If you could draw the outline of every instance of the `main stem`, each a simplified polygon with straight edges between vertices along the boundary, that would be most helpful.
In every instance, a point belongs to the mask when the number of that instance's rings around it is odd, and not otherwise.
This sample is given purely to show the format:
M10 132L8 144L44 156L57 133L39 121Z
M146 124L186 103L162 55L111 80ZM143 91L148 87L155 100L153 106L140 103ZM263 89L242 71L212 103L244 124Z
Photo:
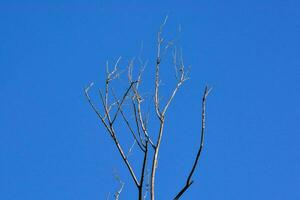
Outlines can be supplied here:
M160 120L160 125L159 134L156 146L154 153L152 164L151 181L151 200L155 200L155 177L157 166L158 160L158 156L161 142L163 133L164 125L164 120L163 115Z

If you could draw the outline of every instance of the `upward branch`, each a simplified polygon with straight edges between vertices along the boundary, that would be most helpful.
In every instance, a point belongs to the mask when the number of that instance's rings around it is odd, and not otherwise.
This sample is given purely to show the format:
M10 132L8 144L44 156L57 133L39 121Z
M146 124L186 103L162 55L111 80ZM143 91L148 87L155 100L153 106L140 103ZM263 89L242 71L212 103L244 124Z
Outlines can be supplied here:
M155 95L154 102L156 113L157 117L158 115L160 126L159 124L158 138L155 145L154 153L152 161L151 180L151 193L150 191L151 200L155 200L155 181L156 171L158 164L158 156L163 135L165 122L165 114L178 91L181 86L188 78L185 72L185 70L183 62L182 55L181 56L181 62L177 68L177 64L176 59L173 58L174 63L176 71L180 71L180 77L177 77L178 73L176 73L176 77L178 78L177 83L174 89L165 106L160 109L159 90L159 75L160 71L159 71L161 60L161 56L160 54L161 50L161 46L164 40L161 36L162 32L162 30L166 22L167 18L167 16L163 24L161 25L160 30L158 33L157 40L158 41L157 46L157 54L155 72ZM166 49L170 46L170 42L166 45L165 49Z
M202 122L200 143L199 147L195 160L193 164L190 172L187 178L186 183L184 186L176 196L174 199L174 200L178 200L187 190L193 183L192 177L194 173L198 163L204 144L204 138L205 134L204 133L205 129L205 125L206 103L206 99L209 94L211 90L206 86L205 89L202 99Z

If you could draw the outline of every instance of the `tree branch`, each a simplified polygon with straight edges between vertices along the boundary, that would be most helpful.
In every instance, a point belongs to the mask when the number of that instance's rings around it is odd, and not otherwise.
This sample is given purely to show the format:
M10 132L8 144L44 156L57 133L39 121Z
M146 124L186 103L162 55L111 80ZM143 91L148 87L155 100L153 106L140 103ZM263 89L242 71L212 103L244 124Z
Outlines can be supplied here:
M143 132L145 136L153 148L154 150L156 147L152 141L148 134L147 129L144 122L142 115L141 106L141 101L142 101L141 97L138 92L136 88L133 87L133 90L135 95L134 99L136 99L137 103L137 107L136 111L138 118L139 121Z
M123 150L116 136L113 127L112 129L113 135L112 137L122 158L125 163L125 164L127 167L133 179L136 186L139 187L139 183L133 170L126 156L125 155Z
M144 179L146 166L148 153L148 140L147 140L145 145L145 149L143 161L142 166L140 181L139 196L139 200L143 200L143 189Z
M130 91L134 84L138 82L136 81L133 82L132 81L130 85L124 94L120 103L118 103L118 108L116 112L112 121L111 122L111 123L115 123L113 122L115 121L120 110L122 105L123 104L125 99Z
M99 111L98 111L96 107L93 103L88 93L90 89L93 85L93 83L92 83L84 90L85 94L85 95L89 103L93 110L101 121L109 133L110 133L110 129L108 125L106 124L105 120L101 115Z
M184 186L176 196L173 200L177 200L181 198L181 197L193 183L193 180L191 180L197 166L204 144L204 138L205 124L206 106L206 99L209 94L211 90L206 86L205 89L202 99L202 123L201 134L200 145L194 162L190 172L187 178L185 186Z
M157 56L156 60L155 75L155 95L154 100L156 113L159 119L161 118L161 115L159 105L159 72L161 60L161 46L164 40L161 36L163 29L167 21L168 17L167 15L163 23L160 27L160 29L157 35Z
M139 187L139 183L133 170L129 162L126 157L122 148L118 140L114 130L113 127L113 122L112 124L110 120L109 123L109 127L106 123L104 119L94 105L89 95L88 96L88 91L89 91L93 84L90 85L90 86L85 89L85 94L91 106L96 113L98 117L99 117L106 128L107 130L110 134L121 156L131 175L137 187ZM107 107L104 101L103 102L104 108L106 111L107 113ZM102 98L101 98L103 101L103 96L101 95ZM108 112L107 115L109 116ZM108 119L109 121L109 118Z
M158 163L158 155L162 138L163 134L164 124L164 117L163 115L160 119L160 126L158 135L158 139L156 145L152 162L151 177L151 190L150 192L151 200L154 200L155 198L155 179L156 171Z
M143 146L143 143L140 143L143 141L139 141L135 133L134 132L134 131L125 115L125 114L122 109L118 99L117 98L114 92L113 91L112 89L113 94L115 98L119 108L120 108L120 112L122 116L122 117L130 131L134 139L137 143L141 150L144 152L145 150Z
M114 195L115 199L115 200L119 200L119 197L123 189L125 184L120 178L118 175L115 175L115 177L119 183L120 184L120 188L116 191Z
M144 147L145 145L143 142L143 138L141 137L140 124L138 116L137 111L136 105L134 100L132 100L133 111L135 120L136 126L138 133L139 138L141 142L143 145Z

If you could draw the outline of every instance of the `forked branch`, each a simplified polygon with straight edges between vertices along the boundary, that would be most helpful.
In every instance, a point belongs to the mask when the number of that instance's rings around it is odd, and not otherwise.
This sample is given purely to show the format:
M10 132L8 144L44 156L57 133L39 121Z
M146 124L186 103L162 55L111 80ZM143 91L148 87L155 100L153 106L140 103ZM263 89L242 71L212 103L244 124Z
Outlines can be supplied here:
M158 156L163 135L165 123L165 114L178 91L182 84L188 79L184 66L182 56L181 57L181 62L178 68L177 66L176 59L173 58L174 63L176 71L179 67L178 71L180 71L180 76L177 81L178 81L171 95L166 103L165 107L160 108L159 87L160 79L159 81L160 76L161 52L161 47L164 41L164 40L161 35L162 35L162 30L166 22L167 18L166 16L164 23L162 24L158 33L157 40L157 54L155 70L155 88L154 105L157 117L158 117L160 125L159 126L158 137L155 145L153 159L152 157L151 172L151 179L150 183L151 187L150 196L151 196L151 200L155 200L155 181L156 171L158 164ZM167 43L166 48L171 44Z

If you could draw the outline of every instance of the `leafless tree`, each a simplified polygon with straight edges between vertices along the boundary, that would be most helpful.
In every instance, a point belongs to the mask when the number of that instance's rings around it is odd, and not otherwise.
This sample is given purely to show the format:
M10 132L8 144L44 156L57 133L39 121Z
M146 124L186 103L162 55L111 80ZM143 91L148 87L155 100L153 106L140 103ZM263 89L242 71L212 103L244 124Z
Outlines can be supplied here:
M167 17L159 29L157 36L157 52L155 68L154 95L153 105L159 126L156 140L152 138L148 128L148 121L144 111L141 109L145 99L140 91L140 86L142 79L142 74L145 63L141 62L141 69L135 79L133 75L133 69L134 61L129 62L127 69L128 86L119 98L111 85L112 81L119 77L121 73L119 69L120 57L116 62L112 70L109 70L108 63L107 66L104 92L99 90L102 112L98 109L90 97L89 92L94 83L91 83L85 90L86 97L91 107L101 121L115 145L138 191L138 199L141 200L148 198L148 193L151 200L155 200L155 184L156 172L158 165L158 158L164 131L166 114L169 107L183 83L188 80L188 71L184 65L182 57L182 52L178 53L172 42L163 40L162 32L167 20ZM177 82L166 101L163 104L160 97L160 71L162 52L168 49L172 45L173 52L172 56ZM129 160L129 156L125 151L119 140L119 135L115 125L117 118L120 118L130 133L134 142L138 147L143 156L140 161L140 169L139 176ZM174 200L180 199L185 192L189 189L193 182L192 178L197 166L203 147L204 141L205 117L206 99L210 91L206 85L202 99L202 125L200 133L200 141L197 153L185 183L175 196ZM114 196L118 200L125 184L118 178L118 180L121 186ZM130 110L124 108L125 104L130 106ZM133 120L129 119L128 115L132 116ZM130 154L134 146L129 149ZM145 180L148 174L148 181ZM151 170L147 174L147 169ZM120 130L123 132L126 130Z

